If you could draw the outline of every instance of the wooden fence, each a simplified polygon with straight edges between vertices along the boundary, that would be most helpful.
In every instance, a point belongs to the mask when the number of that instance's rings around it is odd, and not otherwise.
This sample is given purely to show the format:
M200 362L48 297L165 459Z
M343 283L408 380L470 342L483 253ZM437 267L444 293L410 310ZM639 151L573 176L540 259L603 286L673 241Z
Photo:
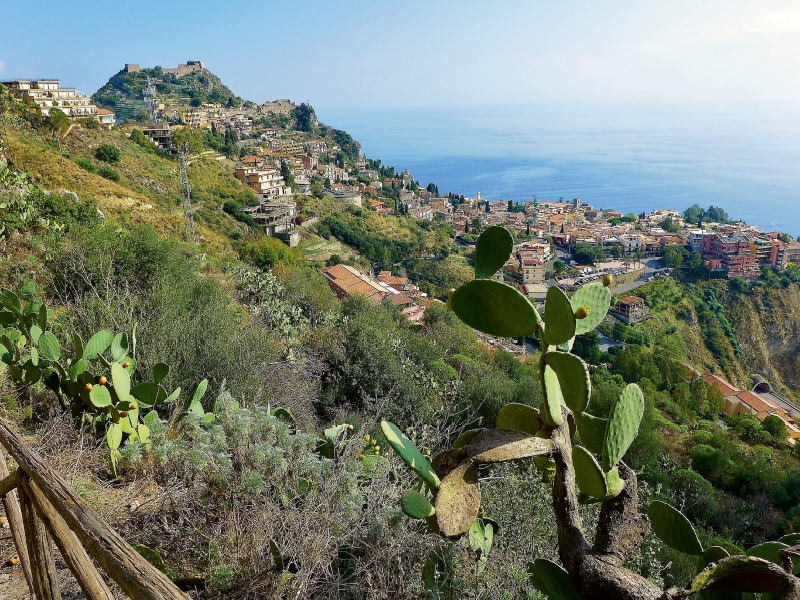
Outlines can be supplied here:
M0 442L15 460L19 468L10 474L0 451L0 492L25 578L32 593L37 600L61 600L61 594L51 550L53 542L88 600L113 600L114 596L95 567L90 556L96 560L111 579L133 600L186 600L187 596L165 575L141 556L137 551L99 517L49 465L16 433L0 420Z

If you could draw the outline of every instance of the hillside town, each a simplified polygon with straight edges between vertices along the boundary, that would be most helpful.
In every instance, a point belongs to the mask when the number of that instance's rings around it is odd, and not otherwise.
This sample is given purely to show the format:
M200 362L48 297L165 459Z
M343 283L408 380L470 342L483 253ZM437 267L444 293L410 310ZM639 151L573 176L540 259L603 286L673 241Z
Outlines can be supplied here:
M454 246L473 246L478 233L488 226L501 225L512 231L518 242L510 259L494 278L513 285L534 302L541 302L552 285L572 290L607 274L614 275L627 292L654 276L644 262L664 258L661 267L679 268L683 258L700 259L711 277L757 279L765 265L781 270L791 263L800 263L800 244L779 231L767 232L742 222L703 220L689 223L678 209L659 209L637 215L598 208L575 197L572 201L531 199L522 201L484 199L478 191L473 198L455 193L440 195L434 183L424 189L409 170L381 169L380 163L359 153L346 161L340 146L330 137L316 137L289 127L266 126L276 119L289 119L299 106L287 99L233 107L211 102L188 106L164 101L154 92L142 100L150 103L151 125L142 129L143 135L164 152L176 152L171 138L176 130L188 126L235 138L237 155L232 166L233 175L253 192L257 202L239 209L268 235L281 240L294 249L300 243L298 194L316 194L342 204L418 221L450 225ZM422 318L425 296L406 276L398 278L378 266L367 274L354 266L336 265L322 271L339 298L358 291L379 302L387 297L413 319ZM72 120L93 119L108 128L118 125L114 111L97 106L92 98L55 80L16 80L1 82L17 100L36 108L45 117L56 107ZM637 323L649 318L641 297L625 295L612 313L622 322ZM188 61L175 68L159 68L164 77L178 78L206 72L203 61ZM126 64L122 72L136 75L143 71L138 64ZM147 78L152 88L163 82L158 78ZM311 125L319 125L314 114L309 110Z

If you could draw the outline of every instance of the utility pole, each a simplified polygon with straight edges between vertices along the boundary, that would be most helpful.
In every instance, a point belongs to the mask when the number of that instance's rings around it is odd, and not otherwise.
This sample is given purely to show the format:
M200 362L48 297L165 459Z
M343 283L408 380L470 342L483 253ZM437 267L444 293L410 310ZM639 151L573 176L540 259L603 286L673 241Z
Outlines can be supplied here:
M190 152L189 143L184 143L178 147L178 154L180 174L180 179L183 202L183 209L185 225L185 241L198 245L197 235L196 235L193 209L191 199L191 188L188 177L187 168L188 156Z
M157 108L156 87L155 82L152 78L148 78L146 87L143 92L144 99L150 119L155 123L158 123L157 112Z

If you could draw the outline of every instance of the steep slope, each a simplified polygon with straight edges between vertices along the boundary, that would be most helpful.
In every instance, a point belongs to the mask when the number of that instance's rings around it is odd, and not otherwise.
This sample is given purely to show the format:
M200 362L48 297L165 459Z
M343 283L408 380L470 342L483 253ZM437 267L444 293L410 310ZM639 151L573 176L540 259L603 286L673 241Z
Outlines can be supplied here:
M102 87L92 97L97 105L115 111L119 121L144 120L147 114L143 95L147 86L148 77L161 81L157 85L157 93L160 101L174 109L207 103L216 103L231 107L239 107L244 103L215 75L206 69L190 72L179 77L175 74L166 72L160 67L142 69L135 72L129 72L124 69L117 73Z
M739 293L727 288L724 300L740 340L742 351L740 362L748 374L756 373L763 376L781 393L800 391L800 290L795 284L787 288L756 288L746 293Z
M60 160L57 148L31 131L21 131L9 128L10 149L16 166L28 172L33 182L46 190L75 192L79 197L95 201L105 218L122 225L149 224L163 235L182 237L184 225L177 165L174 159L163 156L150 149L141 147L129 140L125 132L76 128L64 141L65 158ZM196 226L201 245L223 255L233 252L232 239L248 231L222 210L222 204L229 199L247 200L251 197L250 191L231 175L231 170L217 160L198 158L189 167L189 177L192 185ZM97 169L107 165L95 158L94 153L101 144L110 144L120 149L120 162L110 167L119 174L119 181L111 181L78 165L78 159L90 163Z

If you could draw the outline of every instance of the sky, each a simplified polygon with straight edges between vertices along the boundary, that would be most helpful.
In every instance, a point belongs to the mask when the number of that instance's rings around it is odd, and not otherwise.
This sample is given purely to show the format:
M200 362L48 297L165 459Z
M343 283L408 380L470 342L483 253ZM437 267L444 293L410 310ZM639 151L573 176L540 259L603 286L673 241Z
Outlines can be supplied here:
M92 94L126 63L170 67L189 60L201 60L238 95L257 102L280 98L311 102L317 108L482 106L565 102L709 105L734 102L752 106L786 106L800 95L800 9L797 1L758 0L672 0L665 2L616 0L563 2L526 0L382 0L338 2L310 0L299 2L253 0L235 4L208 0L70 1L15 2L0 0L4 23L0 40L0 80L19 78L59 78L63 84Z

